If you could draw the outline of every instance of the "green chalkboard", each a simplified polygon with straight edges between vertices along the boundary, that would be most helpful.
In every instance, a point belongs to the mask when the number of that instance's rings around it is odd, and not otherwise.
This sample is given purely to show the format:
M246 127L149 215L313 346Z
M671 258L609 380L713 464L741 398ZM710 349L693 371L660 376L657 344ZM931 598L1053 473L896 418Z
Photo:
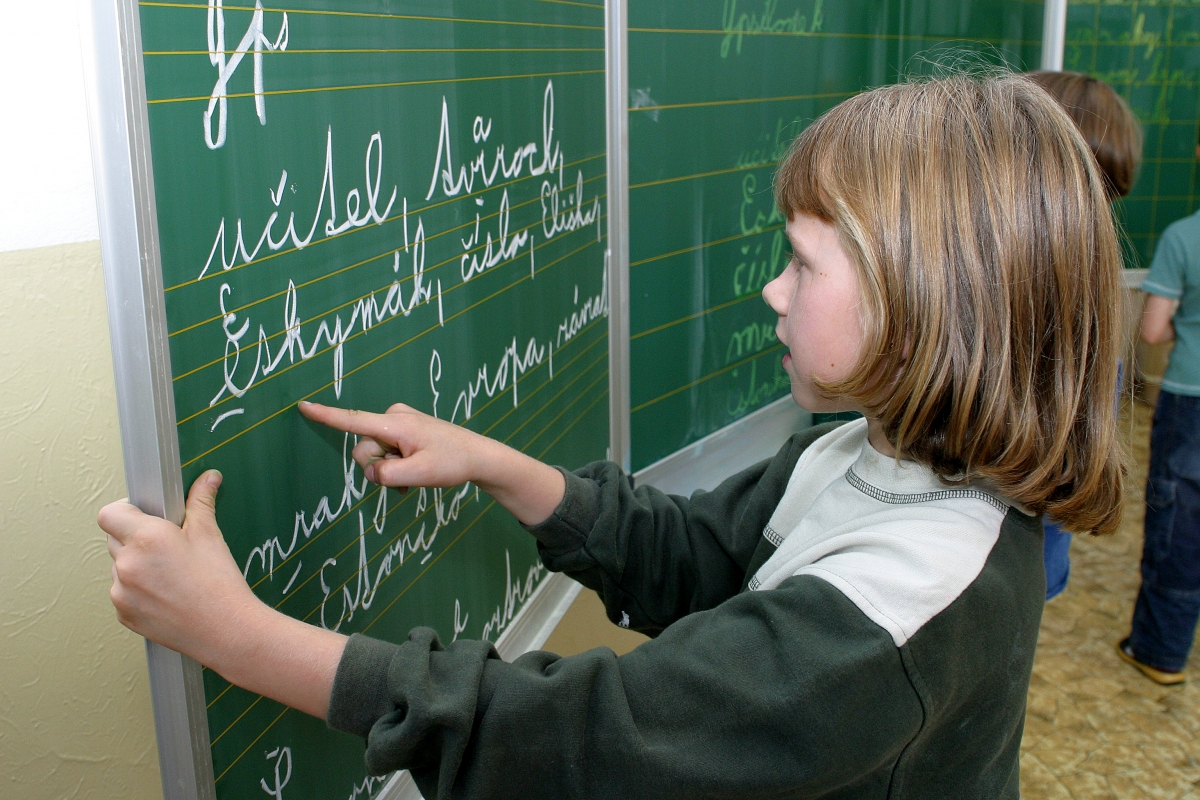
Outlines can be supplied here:
M1198 198L1196 152L1200 90L1200 6L1193 1L1131 2L1127 1L1069 2L1063 68L1092 74L1115 87L1125 97L1143 125L1145 136L1143 168L1129 196L1116 203L1117 214L1126 235L1127 267L1148 267L1159 237L1169 223L1195 212Z
M180 453L185 484L213 466L225 474L218 515L232 551L259 597L290 615L327 628L399 640L415 625L435 626L446 641L460 637L497 639L546 575L530 538L509 515L471 485L444 491L383 492L367 483L348 457L353 441L304 421L294 406L301 399L381 411L397 400L495 437L539 458L573 467L605 456L608 437L604 15L600 3L523 0L295 0L284 10L247 4L142 2L140 10L153 171ZM206 673L204 679L217 797L367 797L383 785L365 777L362 742Z
M974 50L1019 70L1039 67L1043 3L1006 0L845 0L647 0L630 4L630 255L632 458L634 468L644 467L788 393L772 314L759 298L762 287L785 265L786 244L771 195L773 170L786 145L808 122L849 95L923 68L917 53L949 48Z

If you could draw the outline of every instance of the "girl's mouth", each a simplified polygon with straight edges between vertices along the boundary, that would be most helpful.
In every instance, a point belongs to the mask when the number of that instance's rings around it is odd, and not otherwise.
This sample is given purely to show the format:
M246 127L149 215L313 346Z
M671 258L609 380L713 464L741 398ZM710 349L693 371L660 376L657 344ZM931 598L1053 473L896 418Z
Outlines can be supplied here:
M790 363L791 359L790 351L782 356L782 365L785 367Z

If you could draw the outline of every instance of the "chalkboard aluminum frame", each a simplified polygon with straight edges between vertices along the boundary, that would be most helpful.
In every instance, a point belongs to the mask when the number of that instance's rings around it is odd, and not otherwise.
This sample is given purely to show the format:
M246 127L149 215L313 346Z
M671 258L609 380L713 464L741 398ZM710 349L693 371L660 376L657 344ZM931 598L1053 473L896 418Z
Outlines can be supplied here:
M1045 0L1041 62L1041 70L1062 71L1064 59L1067 12L1068 0Z
M631 404L630 347L629 150L628 5L626 0L606 0L606 84L608 201L609 209L609 245L607 262L610 291L609 339L610 365L610 459L628 471L631 466Z
M91 4L92 40L83 44L91 47L89 90L92 154L125 473L130 501L146 512L181 524L184 504L169 357L154 188L149 145L149 129L137 0L94 0ZM146 650L164 795L171 800L211 800L215 793L201 665L148 640Z

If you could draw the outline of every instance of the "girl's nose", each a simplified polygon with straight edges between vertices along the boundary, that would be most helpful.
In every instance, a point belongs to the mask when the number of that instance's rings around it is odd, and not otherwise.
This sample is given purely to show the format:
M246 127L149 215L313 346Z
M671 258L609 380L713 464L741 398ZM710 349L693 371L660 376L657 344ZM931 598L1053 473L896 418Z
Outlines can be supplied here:
M778 316L785 316L787 312L789 295L784 284L785 275L780 275L771 281L763 288L762 293L765 302Z

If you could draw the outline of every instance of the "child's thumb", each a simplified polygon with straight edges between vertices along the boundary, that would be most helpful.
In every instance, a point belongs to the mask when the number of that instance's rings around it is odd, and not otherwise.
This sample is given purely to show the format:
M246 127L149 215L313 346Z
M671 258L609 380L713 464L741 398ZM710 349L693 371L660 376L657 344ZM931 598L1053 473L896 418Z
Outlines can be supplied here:
M193 483L187 499L186 508L186 520L193 525L211 526L215 528L215 509L217 493L223 477L218 470L209 470L203 474Z

